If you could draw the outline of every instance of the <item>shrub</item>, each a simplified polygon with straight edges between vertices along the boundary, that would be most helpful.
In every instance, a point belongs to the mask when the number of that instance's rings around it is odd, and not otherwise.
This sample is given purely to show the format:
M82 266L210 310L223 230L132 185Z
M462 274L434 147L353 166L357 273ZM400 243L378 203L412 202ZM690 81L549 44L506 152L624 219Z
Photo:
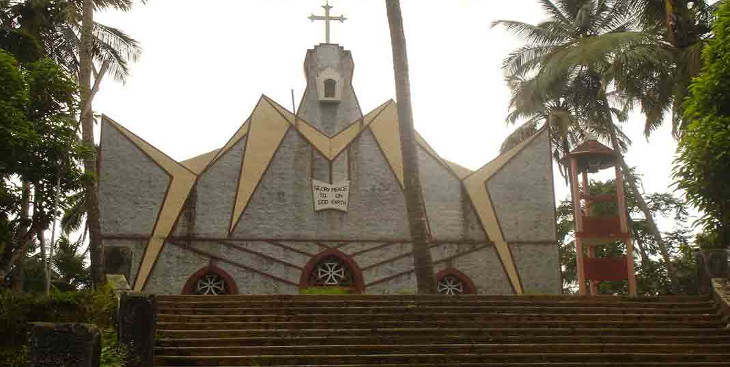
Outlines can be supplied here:
M121 360L122 356L116 349L115 318L118 302L110 286L103 286L96 291L66 292L53 291L49 296L17 293L8 291L0 292L0 327L2 338L0 338L0 366L24 366L30 328L29 323L36 322L73 322L94 324L102 330L105 351L102 357L110 361L109 367L122 366L112 361Z
M304 288L300 289L300 294L307 295L343 295L352 293L350 288L344 287L310 287L308 288Z

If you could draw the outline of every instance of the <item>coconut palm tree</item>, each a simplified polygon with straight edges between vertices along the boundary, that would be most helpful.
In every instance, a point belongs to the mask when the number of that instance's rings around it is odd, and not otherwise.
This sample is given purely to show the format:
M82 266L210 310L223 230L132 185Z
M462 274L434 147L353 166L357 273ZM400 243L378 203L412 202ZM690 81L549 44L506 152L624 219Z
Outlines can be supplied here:
M425 206L423 200L419 172L417 149L411 104L409 74L405 38L400 4L400 0L386 0L387 15L389 22L393 55L399 126L403 163L404 177L404 187L409 225L413 245L414 263L419 293L436 293L436 284L431 255L428 243L429 236L427 227Z
M701 54L707 40L711 36L712 8L705 0L620 0L632 7L639 16L640 27L646 32L650 32L657 35L659 44L667 50L670 57L666 62L664 72L647 74L640 71L627 79L622 87L627 95L653 108L648 109L645 131L646 137L663 123L665 112L671 112L672 132L675 137L679 137L684 128L683 115L683 104L688 94L688 88L693 78L699 74L702 65Z
M665 108L657 94L662 92L664 85L659 83L641 87L637 80L651 76L661 76L671 72L666 69L672 65L672 56L656 34L642 31L641 26L642 19L636 2L620 0L539 0L549 19L537 25L514 21L499 21L495 23L524 38L527 44L511 53L503 65L509 78L529 78L535 91L547 101L555 98L554 91L560 91L559 96L582 122L580 126L610 143L617 154L629 189L636 198L659 248L670 277L674 276L669 251L647 205L638 188L637 180L623 159L623 154L630 143L617 126L615 121L622 121L636 101L648 118L660 119ZM523 109L523 105L514 104L515 111Z
M31 38L40 46L44 56L51 58L71 75L78 77L80 66L79 54L81 43L81 0L29 0L14 2L0 0L0 28ZM138 42L121 30L99 23L93 23L93 44L94 62L99 66L106 64L106 72L111 74L118 80L123 81L129 73L128 63L137 59L141 52ZM94 7L99 8L113 8L121 10L129 10L132 0L94 0Z

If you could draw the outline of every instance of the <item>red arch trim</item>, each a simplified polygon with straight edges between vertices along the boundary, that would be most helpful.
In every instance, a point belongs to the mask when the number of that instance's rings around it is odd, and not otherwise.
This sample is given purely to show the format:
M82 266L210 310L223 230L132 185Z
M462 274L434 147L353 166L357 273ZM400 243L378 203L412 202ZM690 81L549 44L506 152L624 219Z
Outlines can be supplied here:
M224 280L229 288L229 294L233 295L238 294L238 289L236 284L232 277L226 272L222 269L216 266L210 265L199 270L188 278L188 279L182 290L181 294L185 295L189 295L193 294L196 283L200 277L208 273L215 273L221 276Z
M448 268L437 272L436 277L437 283L443 278L448 275L453 275L459 278L463 282L466 287L463 294L476 294L476 288L474 284L468 276L462 272L454 268Z
M309 286L308 282L311 272L315 270L315 267L319 261L329 256L334 256L339 258L349 266L353 273L353 285L350 289L355 293L363 293L365 288L362 273L356 262L348 255L336 249L329 249L312 257L305 266L300 277L299 287L304 288Z

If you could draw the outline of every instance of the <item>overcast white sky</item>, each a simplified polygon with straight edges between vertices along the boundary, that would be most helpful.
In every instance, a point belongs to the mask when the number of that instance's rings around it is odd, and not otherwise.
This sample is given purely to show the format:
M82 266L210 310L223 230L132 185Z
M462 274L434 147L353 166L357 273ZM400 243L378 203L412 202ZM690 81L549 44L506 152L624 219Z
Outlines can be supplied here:
M325 40L323 22L311 23L307 18L312 13L321 14L323 0L151 0L147 5L139 5L127 13L109 12L96 14L97 21L120 28L138 40L144 49L141 59L131 66L132 75L124 85L107 79L94 102L94 112L106 114L174 158L181 160L221 147L249 115L262 93L290 108L292 87L298 104L304 89L303 63L306 50ZM472 169L478 168L497 156L500 144L513 128L505 125L509 93L500 68L502 60L522 42L499 28L489 28L493 20L506 19L537 23L545 17L536 0L401 0L411 75L411 87L416 128L443 157ZM389 33L384 0L330 0L333 15L344 14L348 19L345 24L333 23L332 41L352 51L355 63L354 86L364 114L395 96ZM648 192L670 190L672 160L676 145L667 126L654 133L648 143L642 135L643 118L637 114L624 128L635 143L626 158L629 165L638 166ZM565 197L568 193L561 180L556 178L557 199Z

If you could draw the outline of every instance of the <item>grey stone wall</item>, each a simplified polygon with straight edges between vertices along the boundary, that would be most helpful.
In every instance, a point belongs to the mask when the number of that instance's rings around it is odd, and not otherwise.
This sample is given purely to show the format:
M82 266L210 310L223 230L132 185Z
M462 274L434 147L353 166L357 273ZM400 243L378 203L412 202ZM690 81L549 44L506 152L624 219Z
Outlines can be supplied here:
M195 217L195 236L210 236L227 237L241 166L245 146L247 138L245 137L209 167L199 178L196 186ZM186 226L179 223L176 229L181 230Z
M562 287L561 281L559 256L557 242L553 243L546 243L534 244L522 243L511 245L512 253L526 294L560 294Z
M226 271L235 281L240 294L295 294L299 292L298 286L303 270L312 257L267 242L251 241L228 242L240 248L216 242L204 241L194 241L189 246L205 254L202 255L172 244L166 244L144 292L162 294L179 294L190 276L202 268L212 264ZM396 276L389 280L365 287L365 294L407 294L416 292L415 273L403 273L413 269L413 259L411 255L411 245L407 243L390 244L383 247L381 243L359 243L346 244L337 249L349 255L362 271L364 283L368 284L388 277ZM455 268L469 276L474 283L479 294L513 294L492 245L480 244L442 244L431 249L436 272L446 268ZM311 242L283 242L287 246L315 255L326 249ZM538 258L528 259L525 263L543 261ZM254 253L243 251L239 248L249 249ZM327 244L335 247L336 242Z
M428 153L419 147L418 151L421 182L432 238L438 241L486 241L486 237L460 180L456 177Z
M470 278L475 285L477 294L502 295L512 295L514 293L509 283L498 256L493 246L447 244L432 249L432 256L436 273L447 268L453 268L459 270ZM470 252L461 256L454 256L465 252ZM440 260L452 258L446 261Z
M165 196L170 179L168 174L132 143L107 121L103 118L102 123L100 163L102 167L99 173L99 202L102 232L106 234L151 234L159 211Z
M503 233L507 242L520 241L556 241L555 215L552 178L552 159L550 155L548 130L544 130L533 142L519 153L486 183Z
M210 265L210 259L174 245L166 243L163 248L153 269L143 291L146 293L163 294L181 294L182 290L189 277L202 268Z
M235 238L268 239L319 239L323 240L346 239L358 240L405 239L409 235L406 218L405 199L397 181L371 133L365 130L349 149L349 158L351 181L348 213L329 211L314 212L310 174L312 150L311 146L296 131L290 130L275 155L234 232Z

